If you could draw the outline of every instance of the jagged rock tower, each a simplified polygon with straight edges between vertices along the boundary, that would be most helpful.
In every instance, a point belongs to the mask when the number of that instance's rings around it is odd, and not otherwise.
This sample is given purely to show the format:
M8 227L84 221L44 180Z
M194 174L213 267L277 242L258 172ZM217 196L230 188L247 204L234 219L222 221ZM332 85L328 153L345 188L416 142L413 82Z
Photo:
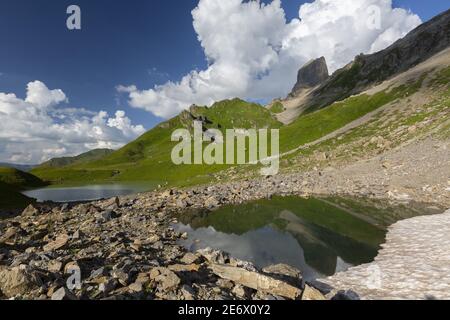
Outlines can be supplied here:
M306 64L299 70L297 78L297 82L294 87L290 96L294 96L303 89L309 88L313 88L320 84L321 84L329 78L329 75L326 61L324 57L319 58L311 61Z

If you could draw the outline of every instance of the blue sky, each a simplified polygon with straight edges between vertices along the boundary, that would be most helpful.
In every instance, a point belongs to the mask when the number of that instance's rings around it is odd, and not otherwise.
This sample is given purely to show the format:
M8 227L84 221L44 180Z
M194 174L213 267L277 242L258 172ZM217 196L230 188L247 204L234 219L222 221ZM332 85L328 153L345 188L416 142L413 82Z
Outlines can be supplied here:
M324 43L334 42L340 52L329 52L308 37L299 41L297 55L274 65L273 50L280 36L278 29L288 30L279 8L254 9L253 14L258 14L257 27L245 16L242 3L226 10L235 10L240 22L249 25L226 28L228 16L217 13L217 21L213 21L215 12L206 14L208 1L220 6L219 1L215 0L203 0L203 7L197 11L197 28L194 28L192 10L198 6L199 0L0 0L0 94L14 93L21 101L0 102L0 111L26 100L28 83L38 80L51 89L61 89L70 102L59 98L45 106L45 108L58 101L58 108L84 108L93 112L106 111L112 118L117 110L125 110L126 118L122 114L112 120L103 115L80 125L81 118L66 124L64 134L72 138L41 136L42 144L36 144L30 132L29 143L18 144L12 133L8 135L4 126L0 130L0 161L35 162L51 156L73 154L95 147L120 145L132 139L144 129L149 129L162 120L175 114L189 102L204 104L227 97L237 96L262 101L282 96L291 88L299 66L317 55L325 55L332 70L347 63L357 54L384 47L390 43L372 43L382 33L359 33L347 36L336 27L336 34L321 35L329 38ZM450 0L393 0L393 5L413 12L425 21L450 7ZM386 18L389 22L385 29L391 28L398 37L418 24L405 10L400 24L392 20L393 12L388 12ZM66 8L72 4L80 5L82 12L82 31L69 31L66 27ZM47 110L41 121L42 127L53 126L54 132L62 131L55 124L66 121L73 114L54 110ZM306 0L282 0L282 7L288 22L297 17L299 8ZM163 86L161 90L151 90L156 85L163 85L170 81L177 83L184 77L188 85ZM102 121L101 129L82 137L80 131L92 127ZM236 74L236 88L232 88L234 84L234 73L223 85L221 74L230 70ZM247 73L239 74L249 61L257 66ZM216 79L207 79L207 91L201 92L202 82L212 74ZM116 90L117 85L129 86L120 93ZM42 85L36 82L34 88L42 93ZM263 65L268 58L272 62L270 67ZM28 119L21 122L22 128L30 123ZM241 60L227 69L233 59ZM34 152L26 153L33 145L37 145ZM287 51L291 55L296 49L295 45ZM136 126L141 124L144 128L131 126L126 117ZM221 49L216 45L219 40L224 42ZM190 99L183 97L187 88ZM208 65L206 51L211 52ZM117 131L105 133L111 127ZM265 43L270 47L257 47ZM201 44L198 35L204 37ZM37 105L28 105L32 110ZM41 149L48 150L43 155ZM283 57L281 53L276 60ZM164 108L171 111L162 112Z
M169 80L176 81L193 69L206 67L206 63L204 54L193 30L191 11L197 4L197 0L113 0L69 0L0 0L0 38L2 42L0 53L0 92L13 92L21 96L25 96L25 86L30 81L38 79L47 84L49 88L62 88L70 100L70 104L95 110L105 110L113 112L117 107L117 95L114 88L119 84L135 84L140 87L149 88L156 84L162 84ZM393 2L397 6L410 9L425 20L450 7L450 0L398 0ZM149 129L159 120L147 112L126 106L126 98L121 97L120 105L134 122L139 122ZM65 28L65 11L67 6L75 3L81 7L83 30L74 32ZM295 0L282 1L288 20L298 16L298 7L305 1Z

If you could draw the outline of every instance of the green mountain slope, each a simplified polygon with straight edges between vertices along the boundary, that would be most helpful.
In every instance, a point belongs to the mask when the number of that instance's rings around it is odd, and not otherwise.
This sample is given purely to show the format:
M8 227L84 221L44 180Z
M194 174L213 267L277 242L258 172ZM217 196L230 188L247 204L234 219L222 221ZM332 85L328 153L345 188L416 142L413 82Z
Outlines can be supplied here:
M100 159L114 152L114 150L106 149L95 149L73 157L68 157L54 158L48 161L43 163L34 169L38 170L44 168L56 168L68 166L70 165L81 164Z
M336 102L322 109L302 115L290 125L283 126L274 119L275 115L266 108L237 99L222 101L209 108L195 106L176 117L161 124L119 150L99 160L79 165L74 165L61 168L36 168L32 172L43 179L55 183L69 183L131 181L149 181L166 184L182 186L210 182L214 180L213 174L231 167L226 165L174 165L171 160L171 152L176 143L171 141L171 133L178 128L191 128L194 119L202 120L205 128L215 128L224 131L231 128L280 128L280 152L285 153L321 138L335 131L377 109L396 101L405 100L420 89L427 74L420 75L405 83L390 87L373 94L364 94L353 96L342 101ZM249 170L255 170L254 166Z
M213 173L226 169L228 165L216 165L210 166L200 165L178 166L172 163L171 156L172 149L179 142L172 142L171 138L173 131L179 128L191 129L194 120L201 120L206 128L216 128L223 132L227 129L238 128L246 129L255 128L280 128L281 124L276 120L271 112L258 104L250 103L238 99L220 101L209 108L196 106L191 107L189 111L184 111L178 116L159 125L117 151L99 160L83 164L70 165L62 168L49 168L44 167L36 168L32 172L43 179L55 183L78 183L99 181L103 182L126 181L149 181L181 185L186 185L208 181Z

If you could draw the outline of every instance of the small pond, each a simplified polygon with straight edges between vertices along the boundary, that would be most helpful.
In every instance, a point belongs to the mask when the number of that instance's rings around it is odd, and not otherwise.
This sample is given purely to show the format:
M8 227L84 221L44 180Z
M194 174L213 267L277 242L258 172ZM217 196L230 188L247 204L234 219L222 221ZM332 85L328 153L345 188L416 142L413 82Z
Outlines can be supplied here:
M397 204L372 200L341 198L315 198L307 199L295 197L276 197L271 200L262 200L235 206L225 206L214 212L187 212L177 216L178 223L173 226L177 231L189 233L188 239L181 241L183 245L193 251L207 247L224 250L237 258L251 262L261 268L272 264L283 263L294 266L301 270L306 281L333 275L348 268L373 261L385 239L388 227L397 221L419 215L442 213L441 209L419 204Z
M121 196L128 195L151 190L157 185L155 184L108 184L104 185L93 185L74 187L50 187L26 191L22 193L29 197L37 199L39 202L50 201L63 203L64 202L87 201L95 200L117 196Z

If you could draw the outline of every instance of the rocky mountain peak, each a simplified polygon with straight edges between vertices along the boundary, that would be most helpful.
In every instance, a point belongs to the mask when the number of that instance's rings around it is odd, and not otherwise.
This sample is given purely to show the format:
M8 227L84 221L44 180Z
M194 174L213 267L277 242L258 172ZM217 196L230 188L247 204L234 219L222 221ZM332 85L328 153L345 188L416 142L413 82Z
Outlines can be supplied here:
M297 78L297 82L293 89L292 94L294 94L302 89L307 88L312 88L326 81L329 77L328 69L326 61L324 57L319 57L321 58L315 59L310 61L306 64L299 70Z

